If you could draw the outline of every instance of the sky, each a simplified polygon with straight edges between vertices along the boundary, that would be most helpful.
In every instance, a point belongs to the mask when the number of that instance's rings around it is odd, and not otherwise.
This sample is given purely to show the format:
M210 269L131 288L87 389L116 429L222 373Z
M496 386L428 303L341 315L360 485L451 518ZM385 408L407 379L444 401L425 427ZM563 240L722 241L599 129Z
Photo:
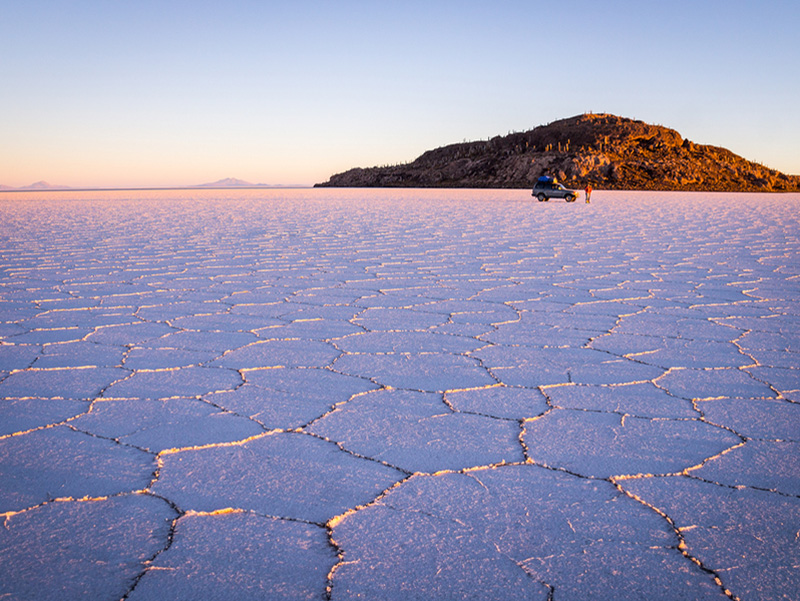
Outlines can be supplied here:
M800 81L800 4L795 0L608 0L402 0L251 0L188 0L0 0L0 185L24 186L40 180L75 187L149 187L194 185L229 177L273 185L311 185L350 168L410 162L426 150L462 141L486 139L587 112L610 113L672 128L695 142L725 147L748 159L791 174L800 174Z

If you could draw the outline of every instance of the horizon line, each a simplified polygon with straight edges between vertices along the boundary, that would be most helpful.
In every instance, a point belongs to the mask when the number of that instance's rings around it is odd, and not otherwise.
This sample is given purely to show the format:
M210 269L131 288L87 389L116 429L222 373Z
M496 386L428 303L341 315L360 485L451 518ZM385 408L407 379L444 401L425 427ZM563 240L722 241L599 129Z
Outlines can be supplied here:
M288 185L252 184L254 185L234 186L226 186L222 185L218 186L200 185L174 186L128 186L114 187L110 186L102 187L79 187L57 186L42 188L21 187L17 188L12 187L4 188L0 188L0 193L39 192L63 192L102 191L130 191L163 190L226 189L230 190L243 189L294 189L313 188L315 184L292 184Z

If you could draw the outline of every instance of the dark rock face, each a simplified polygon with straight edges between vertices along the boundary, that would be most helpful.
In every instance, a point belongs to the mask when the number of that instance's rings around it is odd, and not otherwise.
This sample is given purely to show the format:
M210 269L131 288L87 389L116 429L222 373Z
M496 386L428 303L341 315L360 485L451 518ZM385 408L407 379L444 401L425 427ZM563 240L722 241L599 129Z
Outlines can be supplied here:
M485 141L458 143L426 152L411 163L395 166L352 169L332 176L329 181L316 186L337 187L460 187L483 188L529 188L540 175L552 175L569 187L582 187L590 182L595 188L618 189L708 191L800 191L800 176L786 175L745 159L723 148L692 143L673 129L606 114L585 114L544 125L524 133L515 133Z

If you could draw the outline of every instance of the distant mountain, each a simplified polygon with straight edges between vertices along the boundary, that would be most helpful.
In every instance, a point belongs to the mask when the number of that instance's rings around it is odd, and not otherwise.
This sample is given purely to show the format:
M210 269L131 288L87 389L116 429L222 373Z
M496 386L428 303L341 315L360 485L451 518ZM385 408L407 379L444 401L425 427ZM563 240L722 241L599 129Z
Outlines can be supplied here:
M581 188L590 182L595 188L608 189L677 190L696 191L800 191L800 176L788 175L747 160L723 148L696 144L684 138L676 130L608 114L585 114L553 122L526 132L495 137L487 141L459 143L428 151L410 163L392 166L353 169L333 176L319 187L433 187L528 188L542 175L554 176L568 187Z
M18 188L21 190L59 190L70 189L70 186L57 185L51 184L45 181L39 181L32 184Z
M308 187L303 185L287 185L255 184L242 180L234 178L226 178L214 182L190 186L185 188L273 188L296 187ZM22 187L16 187L0 185L0 191L11 191L15 190L19 191L28 190L66 190L75 189L68 186L56 185L52 185L45 181L40 181L33 184ZM87 189L108 189L112 190L118 188L84 188ZM149 188L140 188L144 190Z
M214 182L202 184L193 187L216 188L243 187L267 187L267 184L255 184L242 180L234 178L226 178Z

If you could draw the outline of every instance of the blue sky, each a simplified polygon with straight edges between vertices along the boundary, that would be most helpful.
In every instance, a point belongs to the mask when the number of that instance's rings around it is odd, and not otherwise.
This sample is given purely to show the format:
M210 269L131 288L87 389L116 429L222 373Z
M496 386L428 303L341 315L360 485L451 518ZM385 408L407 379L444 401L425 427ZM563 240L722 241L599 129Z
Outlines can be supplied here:
M168 186L200 183L230 177L271 184L312 184L351 167L408 162L429 148L518 131L585 112L606 112L672 127L695 142L718 145L787 173L800 174L800 43L800 4L796 0L590 1L435 1L219 1L0 0L0 185L23 186L38 180L73 186Z

